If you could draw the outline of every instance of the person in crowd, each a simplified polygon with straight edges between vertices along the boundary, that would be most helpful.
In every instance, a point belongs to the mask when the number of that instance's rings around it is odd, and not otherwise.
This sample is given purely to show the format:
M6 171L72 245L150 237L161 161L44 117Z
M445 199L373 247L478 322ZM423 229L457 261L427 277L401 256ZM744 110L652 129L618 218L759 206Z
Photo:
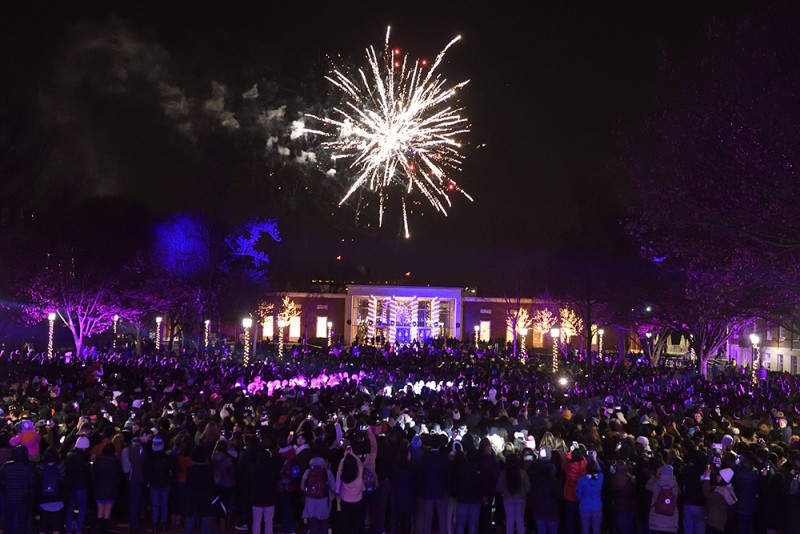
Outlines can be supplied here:
M216 444L211 458L211 462L214 471L215 489L216 495L214 501L216 507L219 530L224 532L229 524L233 514L233 507L235 496L236 481L235 476L236 468L234 455L236 453L229 450L227 440L221 439Z
M176 469L175 458L166 454L164 440L160 437L155 437L151 443L151 450L147 464L148 468L147 476L151 508L151 522L153 533L162 532L166 529L168 518L168 509L169 497L174 481Z
M140 518L148 468L149 444L152 437L152 431L148 428L141 428L134 435L125 458L128 471L128 485L129 491L128 496L129 504L128 515L129 529L135 533L139 527Z
M209 453L204 445L197 445L192 451L191 455L193 462L186 469L186 477L187 497L185 507L185 534L193 534L196 522L200 523L202 534L209 534L211 529L211 523L214 516L213 501L215 495L214 472L213 467L209 462Z
M303 474L300 486L304 497L303 518L308 521L308 534L327 534L331 508L331 500L334 494L335 479L324 458L316 456L311 458L308 469Z
M660 534L677 533L679 526L679 516L678 505L679 487L673 471L672 465L666 464L657 469L656 473L647 481L646 488L652 495L649 517L649 528L651 534Z
M505 524L506 534L514 534L516 526L516 534L525 534L524 517L527 495L530 491L530 481L526 472L523 468L521 459L516 453L512 453L507 458L499 477L497 491L502 494L505 514Z
M431 534L435 511L439 526L440 534L451 534L448 490L450 482L450 463L448 452L444 449L446 442L444 436L435 433L431 438L430 450L423 455L418 467L419 471L421 507L419 521L419 534Z
M752 533L755 527L755 516L757 505L758 492L761 484L761 475L754 466L756 457L750 450L746 450L739 457L740 464L734 472L732 483L736 500L735 506L737 531L741 534ZM765 474L773 471L774 467L768 463L763 467Z
M73 533L80 534L83 530L87 506L89 483L89 455L88 450L90 445L89 438L85 436L80 436L75 440L74 447L67 454L64 461L66 486L65 521L67 534ZM77 515L74 514L77 508Z
M577 519L579 516L579 501L576 491L578 482L586 473L587 460L585 456L586 449L576 441L574 441L570 451L564 458L562 462L562 469L565 477L563 489L564 530L565 534L576 534L577 526Z
M273 456L268 449L260 449L257 455L256 461L251 471L247 474L250 487L249 493L252 505L252 534L272 534L274 514L278 499L278 487L281 470L284 460L281 456Z
M730 468L712 471L712 467L707 467L701 478L702 482L702 490L706 500L704 508L704 514L706 525L706 533L711 534L724 534L729 520L729 512L737 501L731 482L735 472ZM715 481L712 487L712 477Z
M708 456L699 450L695 450L690 457L690 463L683 468L681 475L681 486L683 505L683 525L685 534L704 534L706 526L704 518L705 498L701 479L708 468Z
M485 484L478 462L478 453L473 449L466 455L460 442L455 442L455 454L452 467L452 473L450 493L456 501L456 519L455 534L476 534L479 526L480 510L483 494L482 489Z
M336 478L336 490L341 508L340 523L341 530L346 534L363 534L365 527L366 513L363 498L364 485L363 480L363 463L353 452L352 447L348 444L343 458L339 465Z
M636 496L636 480L628 469L628 464L625 460L619 459L609 469L609 488L613 530L614 534L634 534L635 530Z
M30 464L28 460L28 448L21 444L14 447L11 460L5 463L0 470L0 491L3 516L3 532L10 534L27 534L31 526L34 502L38 491L38 480L36 471Z
M537 533L542 534L557 534L560 521L560 505L563 493L563 489L556 477L556 470L553 464L549 447L542 446L536 459L528 468L531 490L529 497L529 503L532 519L536 523Z
M38 466L39 476L39 491L38 496L40 521L39 522L39 534L60 534L63 523L65 500L65 470L57 448L51 445L43 452L42 463Z
M603 504L602 500L603 478L603 474L597 461L595 451L587 451L592 457L587 461L586 470L586 474L578 482L576 489L576 495L579 500L579 509L581 524L581 530L582 534L601 534L601 530L603 518Z
M93 494L97 510L97 529L100 534L107 534L112 510L115 503L119 497L120 483L122 479L121 461L116 457L114 445L107 442L99 456L95 458L91 465L90 472Z

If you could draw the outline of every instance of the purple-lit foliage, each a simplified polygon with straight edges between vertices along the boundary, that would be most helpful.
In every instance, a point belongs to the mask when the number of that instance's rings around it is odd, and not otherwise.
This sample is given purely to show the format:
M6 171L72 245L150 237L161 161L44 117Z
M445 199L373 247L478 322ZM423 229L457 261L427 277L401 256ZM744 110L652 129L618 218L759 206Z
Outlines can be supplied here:
M61 264L45 268L30 278L23 288L29 301L24 307L27 321L33 325L46 319L49 313L54 312L72 334L76 349L76 353L80 354L86 340L93 335L106 331L110 327L114 316L120 308L114 280L106 279L94 279L87 275L76 275L69 266Z
M800 156L796 141L800 118L798 99L800 80L796 67L800 53L793 43L797 36L787 25L764 26L754 21L742 21L729 36L712 26L709 53L684 65L669 65L665 70L665 89L660 108L626 144L627 161L638 196L638 208L628 223L628 231L640 242L642 255L656 262L672 288L659 313L663 324L688 337L705 373L707 361L721 350L743 321L751 317L783 315L797 307L797 290L800 286L800 171Z
M267 281L267 267L269 263L269 257L265 252L256 248L265 234L277 242L281 241L276 219L261 220L257 218L253 218L232 234L225 238L225 242L229 250L219 269L227 273L238 265L249 279L258 283L263 283Z

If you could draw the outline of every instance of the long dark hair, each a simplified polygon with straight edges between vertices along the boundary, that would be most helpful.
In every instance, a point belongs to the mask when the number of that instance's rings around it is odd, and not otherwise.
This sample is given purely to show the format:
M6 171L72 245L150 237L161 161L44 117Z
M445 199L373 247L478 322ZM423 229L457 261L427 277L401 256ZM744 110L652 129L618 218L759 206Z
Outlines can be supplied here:
M358 466L357 459L352 454L347 454L342 461L343 463L341 478L343 482L348 483L353 482L357 478L358 474Z
M521 480L522 480L521 473L521 462L519 456L516 454L512 454L507 457L505 468L506 480L506 484L509 494L514 495L519 493L522 485Z

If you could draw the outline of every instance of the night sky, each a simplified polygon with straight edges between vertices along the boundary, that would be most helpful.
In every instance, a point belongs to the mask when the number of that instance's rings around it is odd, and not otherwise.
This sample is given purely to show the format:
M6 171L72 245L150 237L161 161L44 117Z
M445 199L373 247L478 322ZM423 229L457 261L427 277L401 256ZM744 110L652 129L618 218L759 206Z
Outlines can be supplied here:
M737 24L755 7L737 3L547 2L464 3L460 2L313 2L211 3L164 2L150 8L109 3L54 2L5 6L0 39L3 73L0 103L3 151L3 205L28 206L43 212L98 196L123 197L141 208L142 216L156 219L174 211L199 210L229 229L254 216L278 218L284 240L269 247L275 286L300 288L310 278L402 279L409 270L411 283L478 286L496 294L506 290L511 279L524 279L524 285L544 291L552 274L586 262L610 273L633 255L619 224L631 200L619 141L637 128L664 98L663 67L700 55L708 44L708 24ZM476 199L472 203L457 195L446 219L428 208L411 216L411 239L404 239L399 209L389 209L379 230L374 201L355 222L354 207L336 208L345 186L343 174L332 180L311 162L295 162L299 149L314 151L314 146L293 147L291 164L265 148L266 141L281 125L259 123L258 116L285 106L284 127L307 111L318 112L333 103L324 77L331 57L361 65L367 45L381 47L387 24L392 26L392 43L414 57L433 58L454 35L463 36L439 69L449 81L471 80L460 96L471 124L462 171L451 176ZM242 96L256 85L258 99Z

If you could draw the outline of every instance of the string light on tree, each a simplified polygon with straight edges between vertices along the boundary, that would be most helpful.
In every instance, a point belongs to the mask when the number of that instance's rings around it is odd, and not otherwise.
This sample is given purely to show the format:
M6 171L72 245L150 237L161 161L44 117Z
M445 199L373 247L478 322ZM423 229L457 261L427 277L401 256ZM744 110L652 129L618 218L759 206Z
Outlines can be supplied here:
M760 367L760 356L759 351L760 337L758 334L752 333L749 337L752 347L753 351L752 360L752 380L754 384L757 384L759 379L758 375L758 371Z
M601 361L603 357L603 343L604 329L601 328L597 330L598 336L598 357Z
M332 346L332 329L333 323L329 320L327 323L327 344L329 348Z
M478 347L480 335L480 328L479 324L474 326L475 340L475 348L477 349Z
M287 296L282 299L281 308L278 314L279 338L279 357L283 357L283 351L284 339L283 330L286 326L290 325L292 320L300 316L300 311L295 303Z
M277 322L278 326L278 358L281 359L283 358L284 344L284 328L287 324L285 320L279 318Z
M52 359L54 352L54 325L56 317L56 313L52 312L48 314L49 327L48 342L48 359Z
M211 320L207 319L204 322L204 348L207 348L209 346L210 336L210 321Z
M555 327L550 330L552 341L552 351L551 370L553 374L558 373L558 351L559 353L558 344L561 333L560 328Z
M253 325L253 321L251 317L247 317L242 320L242 324L244 331L243 359L243 365L248 367L250 358L250 330Z
M159 351L161 347L161 325L163 318L159 315L156 319L157 327L156 332L155 351Z

